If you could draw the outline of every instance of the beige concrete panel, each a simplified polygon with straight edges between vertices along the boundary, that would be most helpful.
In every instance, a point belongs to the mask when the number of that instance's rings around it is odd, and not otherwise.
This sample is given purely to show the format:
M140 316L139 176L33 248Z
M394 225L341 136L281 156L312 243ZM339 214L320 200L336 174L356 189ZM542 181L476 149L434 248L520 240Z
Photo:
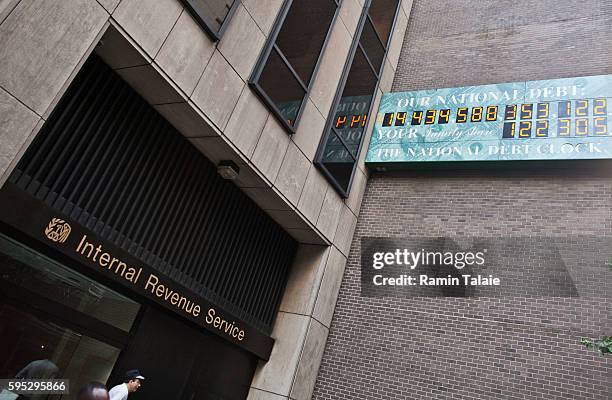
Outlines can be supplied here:
M265 37L251 16L243 6L239 5L237 11L230 21L227 29L224 33L218 45L218 49L243 79L247 81L265 42Z
M17 4L20 0L0 0L0 24L7 17Z
M40 115L44 114L101 31L108 18L106 11L96 2L88 0L56 1L50 0L40 1L21 1L0 26L0 86L6 90Z
M248 165L244 164L238 164L240 169L238 177L234 181L235 185L241 188L270 188L271 184L265 180L265 178L255 169Z
M351 43L351 36L344 24L341 21L337 20L333 27L327 46L320 62L319 68L311 88L310 97L316 107L323 116L327 116L331 107L338 85L342 71L346 61Z
M257 204L264 210L292 210L291 206L286 202L283 199L277 192L276 189L270 187L266 188L255 187L253 188L246 188L242 190Z
M288 396L295 373L308 328L310 317L282 312L279 312L273 329L272 336L275 339L275 343L270 358L266 363L260 363L255 373L251 386L258 389L276 393L281 395Z
M401 0L401 6L406 15L409 17L410 15L414 0Z
M336 231L343 203L342 199L332 187L328 185L325 197L318 218L316 226L326 238L332 240Z
M272 182L275 181L282 162L290 141L289 135L276 120L275 118L269 117L261 134L253 155L251 160L263 175Z
M389 48L387 53L387 57L393 68L397 68L401 50L403 43L408 21L406 14L400 9L397 18L393 32L393 34Z
M324 245L328 245L331 243L314 231L310 229L307 230L303 229L285 229L297 242L303 244Z
M301 217L297 211L293 210L290 211L286 210L267 210L268 215L278 223L285 229L296 229L307 230L312 229Z
M150 57L154 58L179 17L183 8L180 2L176 0L122 0L113 14L114 18L120 25L144 50Z
M390 62L385 58L384 66L380 80L379 85L380 90L384 93L390 93L395 74L395 71ZM373 110L373 112L377 112L379 110Z
M277 395L277 394L261 390L254 388L250 388L248 395L247 400L286 400L289 398L285 396L283 396Z
M289 144L279 172L275 182L275 185L292 204L296 205L299 199L305 183L311 163L302 153L299 149L293 142L289 142Z
M244 86L244 82L219 52L215 51L192 95L192 99L200 108L220 129L224 129L237 102Z
M343 205L340 218L333 242L344 255L348 256L352 239L353 234L356 226L357 221L357 217L353 213L348 207Z
M346 264L346 258L336 247L332 246L327 262L324 275L321 282L320 288L318 292L313 313L313 317L326 326L330 327L345 268Z
M294 143L298 146L309 160L314 160L315 156L323 131L325 124L325 119L324 117L315 106L309 98L307 101L299 121L296 133L291 138Z
M215 137L189 138L189 141L209 159L213 164L217 165L222 160L230 160L239 165L243 162L235 149L222 137Z
M356 216L358 216L366 186L367 180L367 175L361 168L357 168L354 175L351 189L348 198L344 200L346 205L351 209Z
M157 63L179 87L188 94L192 93L215 49L215 43L207 36L199 25L195 22L190 13L184 10L165 41L155 59Z
M70 85L89 57L97 46L104 33L110 25L110 23L108 19L98 33L96 37L91 43L89 47L85 52L73 70L68 78L64 83L49 106L45 112L42 116L43 120L47 120L52 112L68 89Z
M108 13L112 14L121 0L97 0L107 11Z
M188 99L182 96L178 87L168 79L158 66L154 64L139 66L120 69L115 71L151 105L184 102Z
M363 10L363 4L358 0L344 0L342 3L339 15L346 27L351 36L354 36L355 34L360 17Z
M324 273L325 267L329 254L330 246L300 245L295 256L290 272L279 310L282 311L305 315L311 315L313 311L320 284Z
M243 0L242 2L244 6L255 21L263 33L267 37L271 31L275 19L279 12L283 2L283 0Z
M4 183L6 178L10 174L12 165L17 161L16 159L30 142L31 140L30 136L37 124L41 119L39 116L19 102L4 90L0 89L0 178L0 187Z
M152 59L142 51L138 45L124 32L122 28L113 23L111 23L99 42L98 46L96 46L95 51L111 68L115 69L146 65L151 63Z
M161 114L178 130L187 138L192 138L212 136L219 136L220 132L216 129L210 120L202 113L198 109L191 101L186 102L172 103L155 105L154 108Z
M310 400L314 389L328 334L328 329L317 321L313 319L311 319L303 350L299 362L298 367L290 394L290 398L297 400Z
M328 185L325 178L313 164L311 166L298 203L298 209L303 213L306 218L314 224L316 224L317 218L320 212Z
M231 115L225 131L226 135L239 150L248 158L252 157L254 151L262 131L270 114L259 98L252 92L248 86L245 86L234 110Z
M372 109L372 118L369 118L363 142L357 165L365 174L367 170L364 163L367 153L376 118L375 117L378 111L382 95L382 90L378 89L375 97L374 102Z

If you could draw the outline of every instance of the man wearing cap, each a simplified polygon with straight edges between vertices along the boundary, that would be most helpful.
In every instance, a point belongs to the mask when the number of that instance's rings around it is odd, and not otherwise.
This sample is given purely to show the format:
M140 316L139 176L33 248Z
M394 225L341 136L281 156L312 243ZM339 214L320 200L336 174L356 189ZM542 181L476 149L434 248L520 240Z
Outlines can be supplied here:
M145 378L140 374L139 370L130 370L126 372L124 383L118 385L113 387L109 392L110 400L127 400L129 393L135 392L140 387L141 383Z

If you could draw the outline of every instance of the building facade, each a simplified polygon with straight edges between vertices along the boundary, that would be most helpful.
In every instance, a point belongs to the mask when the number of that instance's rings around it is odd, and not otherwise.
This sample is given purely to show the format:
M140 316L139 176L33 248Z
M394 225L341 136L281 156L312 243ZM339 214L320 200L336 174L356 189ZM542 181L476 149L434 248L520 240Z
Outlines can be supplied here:
M390 90L411 6L410 2L357 0L300 2L279 0L261 1L127 0L29 1L11 0L0 3L0 37L2 233L2 303L3 377L69 378L74 391L91 379L115 386L128 369L139 368L148 380L132 398L306 399L311 397L368 174L359 153L366 129L371 129L368 113L382 93ZM350 119L344 132L331 126L336 116Z
M610 258L612 176L609 163L600 162L588 168L565 162L553 168L540 163L524 166L509 163L501 169L375 172L369 177L313 399L359 398L364 399L610 399L612 374L610 359L585 350L579 343L581 337L599 337L612 331L612 310L609 305L610 279L603 260ZM580 76L612 74L612 37L607 27L612 19L612 6L606 1L517 1L414 1L392 91L396 92ZM472 237L518 244L512 247L515 280L531 265L539 271L567 269L577 292L569 297L549 296L543 286L539 295L520 293L530 288L514 286L515 294L477 298L378 298L361 296L362 245L367 237L398 238L447 237ZM559 251L555 262L549 251L552 243Z
M612 315L607 292L591 282L599 255L606 253L612 226L612 184L609 165L508 170L376 171L367 167L365 159L382 93L612 73L611 7L603 0L555 2L500 2L367 0L79 0L63 1L7 0L0 3L0 223L1 230L0 335L3 345L0 378L22 376L37 362L47 373L40 378L67 377L74 388L92 380L117 385L127 369L139 368L147 380L133 398L293 400L354 398L467 399L519 398L608 399L612 377L611 361L581 348L578 339L612 332ZM371 298L361 293L362 243L369 238L462 236L491 238L538 237L565 242L561 260L575 281L568 297L428 298ZM533 248L520 253L526 261Z

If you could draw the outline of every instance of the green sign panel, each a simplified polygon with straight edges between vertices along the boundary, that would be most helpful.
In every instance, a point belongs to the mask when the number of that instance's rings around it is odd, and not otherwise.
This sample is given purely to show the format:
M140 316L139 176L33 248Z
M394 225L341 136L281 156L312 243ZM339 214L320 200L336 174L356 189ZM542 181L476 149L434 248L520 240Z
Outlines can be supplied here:
M462 161L558 160L569 159L612 159L612 75L596 76L452 88L386 94L382 97L366 160L369 164L449 162Z

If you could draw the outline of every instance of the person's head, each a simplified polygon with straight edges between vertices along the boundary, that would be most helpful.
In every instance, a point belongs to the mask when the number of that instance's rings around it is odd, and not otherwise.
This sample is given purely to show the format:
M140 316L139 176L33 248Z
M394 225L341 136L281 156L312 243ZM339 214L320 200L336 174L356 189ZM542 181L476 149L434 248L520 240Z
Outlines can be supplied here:
M129 393L132 393L136 391L141 386L141 382L145 379L140 373L139 370L130 370L126 372L126 374L124 382L126 383L128 390Z
M77 400L109 400L109 396L108 392L103 384L98 382L91 382L86 385L82 387L79 391L77 395Z

